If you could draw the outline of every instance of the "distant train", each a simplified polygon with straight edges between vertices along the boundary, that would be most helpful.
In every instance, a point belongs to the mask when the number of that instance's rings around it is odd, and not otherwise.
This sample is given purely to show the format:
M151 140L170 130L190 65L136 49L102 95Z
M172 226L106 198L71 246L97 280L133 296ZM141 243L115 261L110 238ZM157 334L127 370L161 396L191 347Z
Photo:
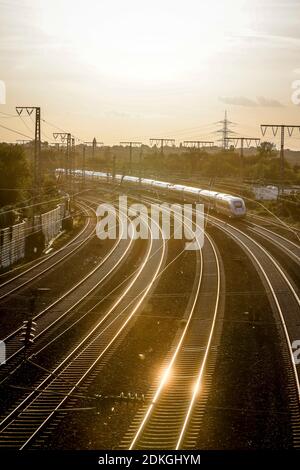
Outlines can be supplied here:
M159 190L163 190L167 192L176 192L181 194L183 198L193 196L195 202L205 203L203 204L211 210L230 218L244 218L246 215L246 208L244 200L242 198L219 192L178 184L161 181L145 178L141 178L133 176L119 175L115 175L114 180L123 184L135 186L142 185L142 186ZM85 173L85 178L93 180L108 181L113 179L111 174L86 170ZM74 173L78 176L82 176L82 170L75 170ZM56 169L57 174L64 173L64 169Z

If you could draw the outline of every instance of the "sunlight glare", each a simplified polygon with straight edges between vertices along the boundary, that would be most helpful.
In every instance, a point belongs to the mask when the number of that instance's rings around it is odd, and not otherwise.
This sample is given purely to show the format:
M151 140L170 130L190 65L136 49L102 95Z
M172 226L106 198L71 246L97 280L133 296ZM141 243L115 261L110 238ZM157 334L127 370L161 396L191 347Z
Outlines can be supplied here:
M196 66L200 70L207 59L212 59L225 49L230 43L230 35L244 24L242 1L232 0L223 1L215 0L209 2L190 0L183 5L177 0L173 1L167 0L162 3L157 0L148 3L131 0L125 4L119 0L110 2L104 1L89 0L83 3L66 1L61 3L54 0L45 10L42 25L48 34L60 38L61 42L72 49L79 59L105 76L110 76L117 80L147 80L154 81L179 80L184 76L188 76L190 70Z

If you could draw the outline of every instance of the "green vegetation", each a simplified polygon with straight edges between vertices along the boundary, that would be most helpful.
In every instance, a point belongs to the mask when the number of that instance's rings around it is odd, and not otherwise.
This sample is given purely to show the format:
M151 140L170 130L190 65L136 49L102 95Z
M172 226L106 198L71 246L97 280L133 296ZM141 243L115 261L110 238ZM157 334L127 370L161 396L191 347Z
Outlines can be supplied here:
M256 214L267 218L271 217L271 213L275 215L282 220L287 224L294 227L300 228L300 208L299 199L295 196L286 196L283 198L281 198L276 201L262 201L262 205L255 202L247 201L247 208Z
M31 210L25 209L21 209L32 203L34 198L33 185L33 174L31 162L32 160L32 149L27 148L19 145L13 145L2 143L0 145L0 227L9 226L25 217L32 215ZM45 212L55 207L56 204L49 201L58 197L58 193L54 173L47 172L44 165L43 177L39 189L39 197L38 202L46 202L36 210L38 211ZM48 165L46 158L44 164Z
M241 183L241 166L240 149L221 150L217 147L210 149L189 149L182 147L166 147L162 153L160 148L143 145L132 150L132 174L167 180L177 178L182 180L191 178L199 184L215 185L224 181L237 184ZM33 147L31 143L24 146L20 146L5 144L0 144L0 206L2 211L13 210L4 217L0 217L0 226L8 225L20 217L30 216L30 212L25 210L16 212L21 206L31 203L33 199L32 162ZM258 149L245 150L243 170L245 182L253 183L276 184L280 183L280 164L279 153L271 142L263 142ZM65 167L66 159L66 148L49 147L45 142L42 146L40 162L42 179L39 191L39 202L43 201L45 204L36 209L44 212L53 208L59 195L57 182L54 171L57 167ZM85 147L85 168L93 170L107 172L113 172L114 160L116 173L129 174L130 170L129 159L129 147L119 146L96 148L94 154L91 147ZM286 184L295 185L300 185L300 165L295 160L285 159L284 166L284 178ZM298 201L292 196L285 198L285 204L276 209L279 214L294 220L298 217ZM71 159L75 168L83 168L83 145L77 145ZM243 185L243 191L247 190L248 185Z
M30 182L29 170L24 151L21 146L13 146L1 143L0 146L0 200L1 206L11 205L22 199L24 191L28 186Z
M132 172L136 175L153 175L164 178L169 175L177 175L184 178L194 176L201 178L232 178L236 180L241 176L241 166L240 149L232 148L226 151L217 148L209 149L189 149L182 147L177 148L166 147L162 155L160 148L144 146L133 150L132 161ZM280 180L280 164L279 153L271 143L264 141L258 149L246 149L244 159L244 178L254 181L264 182L268 184L277 184ZM120 146L97 148L93 156L91 148L86 148L86 168L98 171L112 171L113 165L113 157L115 157L117 172L125 174L129 172L129 148ZM284 165L285 169L285 183L290 184L300 184L300 166L285 159ZM76 168L82 168L82 149L79 145L76 149ZM57 155L57 164L64 166L63 152Z
M164 178L169 175L176 175L184 177L196 176L200 178L232 178L236 180L241 174L241 166L240 149L231 148L227 152L216 147L210 149L189 149L182 147L165 147L162 155L161 148L144 146L132 150L132 174L153 175ZM258 149L253 148L245 150L244 163L244 179L274 184L280 182L280 164L279 153L271 142L262 142ZM124 146L111 146L97 147L94 152L90 146L85 146L85 168L97 171L112 172L115 158L116 171L123 174L128 174L130 170L129 161L129 148ZM66 159L66 149L62 147L59 149L43 144L41 155L41 175L47 175L55 182L53 178L55 167L65 167ZM295 160L285 159L285 183L300 184L300 164L294 164ZM75 168L83 168L83 145L77 145L71 158ZM26 153L29 157L32 152L30 148L26 146Z
M1 209L0 216L0 226L4 227L13 224L17 220L18 216L15 210L16 204L31 197L27 189L31 184L30 172L24 150L19 146L14 146L3 143L0 146L0 205Z
M182 172L183 168L187 176L198 174L201 177L238 178L241 174L241 159L239 150L230 149L226 151L222 150L208 153L206 150L198 150L182 151L179 155L171 153L166 156L162 165L168 170ZM272 144L265 142L254 154L244 156L244 178L257 181L275 184L280 181L280 161L278 153ZM284 166L284 178L286 183L295 184L300 184L300 167L297 165L290 165L285 159Z

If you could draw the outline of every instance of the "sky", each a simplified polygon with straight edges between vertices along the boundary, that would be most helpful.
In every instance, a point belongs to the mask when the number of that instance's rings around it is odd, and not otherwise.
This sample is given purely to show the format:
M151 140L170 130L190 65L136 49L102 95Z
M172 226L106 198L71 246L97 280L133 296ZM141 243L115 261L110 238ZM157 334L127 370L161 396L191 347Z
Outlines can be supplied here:
M126 0L42 0L0 0L0 126L8 127L29 136L33 135L33 117L14 117L16 106L41 106L43 138L51 142L57 126L84 141L90 141L93 137L109 145L125 140L141 140L146 144L151 137L175 138L177 143L183 140L204 139L216 141L219 136L214 131L220 127L216 122L223 119L225 108L236 136L260 137L260 123L300 124L300 0ZM14 141L23 137L0 127L0 140ZM297 129L293 138L287 138L286 147L300 149L300 133ZM6 89L6 104L1 104L1 90ZM265 138L275 141L270 130Z

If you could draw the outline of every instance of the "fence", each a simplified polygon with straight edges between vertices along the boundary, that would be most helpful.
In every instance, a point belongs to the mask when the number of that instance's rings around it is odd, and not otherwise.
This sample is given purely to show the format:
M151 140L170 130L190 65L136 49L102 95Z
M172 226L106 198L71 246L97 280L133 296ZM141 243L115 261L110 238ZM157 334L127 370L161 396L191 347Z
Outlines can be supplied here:
M35 217L33 227L27 219L20 223L0 230L0 268L6 268L25 257L25 243L26 237L32 233L41 229L44 234L46 246L62 229L62 221L65 215L65 204L59 204L56 208L46 213L36 216Z
M59 204L56 209L50 211L39 216L35 216L35 230L41 229L44 234L45 238L45 243L47 244L61 231L62 227L62 221L65 215L65 204Z
M21 259L25 257L25 243L26 235L28 231L28 221L25 221L7 228L0 230L0 267L5 268L16 262Z

